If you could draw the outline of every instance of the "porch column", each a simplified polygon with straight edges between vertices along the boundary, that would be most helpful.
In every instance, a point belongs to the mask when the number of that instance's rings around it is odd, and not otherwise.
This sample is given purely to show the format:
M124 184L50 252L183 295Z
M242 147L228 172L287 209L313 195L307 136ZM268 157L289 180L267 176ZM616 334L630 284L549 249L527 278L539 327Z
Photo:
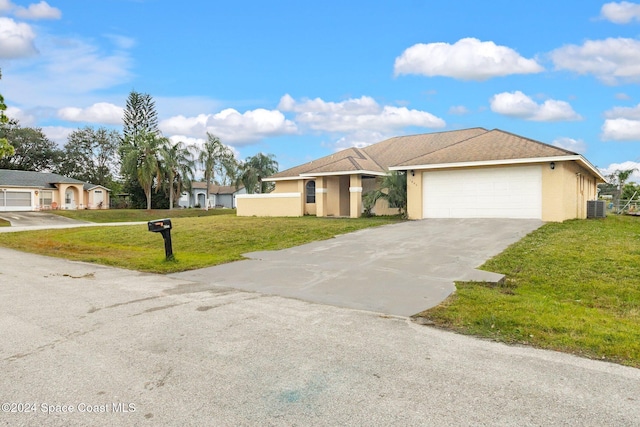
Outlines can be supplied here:
M327 186L327 181L325 177L316 177L316 216L321 217L327 216L327 191L326 184Z
M349 189L350 195L350 218L357 218L361 216L362 210L362 180L361 175L350 175L350 185Z

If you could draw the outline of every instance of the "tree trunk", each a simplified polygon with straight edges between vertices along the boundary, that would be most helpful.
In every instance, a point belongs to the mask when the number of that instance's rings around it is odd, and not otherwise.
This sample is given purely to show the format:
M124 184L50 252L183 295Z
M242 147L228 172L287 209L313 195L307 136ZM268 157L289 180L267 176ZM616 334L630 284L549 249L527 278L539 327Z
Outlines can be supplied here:
M209 211L208 210L209 206L209 202L210 184L210 179L208 179L207 182L206 192L205 199L205 210Z
M170 175L169 184L169 210L172 210L174 206L174 198L173 177L174 176Z
M145 189L146 194L147 198L147 210L151 210L151 188L147 188L149 189Z

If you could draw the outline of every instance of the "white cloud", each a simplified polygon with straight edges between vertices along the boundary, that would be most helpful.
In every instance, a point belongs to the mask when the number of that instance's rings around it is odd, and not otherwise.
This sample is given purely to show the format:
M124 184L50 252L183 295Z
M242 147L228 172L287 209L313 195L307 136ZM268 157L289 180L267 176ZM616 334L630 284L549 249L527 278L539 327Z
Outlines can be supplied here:
M35 125L37 119L33 115L26 112L21 109L16 107L8 106L7 111L6 109L5 114L8 118L17 120L21 126L27 126L27 127Z
M604 4L601 9L601 17L614 23L621 24L625 24L630 22L633 20L640 21L640 4L624 1L618 3L614 2Z
M46 126L42 128L43 133L51 140L55 142L62 147L68 140L68 136L74 131L78 129L74 128L65 127L57 126Z
M605 121L602 127L601 139L605 140L626 141L640 141L640 104L634 107L615 107L605 112Z
M34 43L35 34L29 25L24 23L19 23L10 18L4 17L0 17L0 58L8 58L6 59L27 57L37 53Z
M525 58L509 47L496 45L493 41L483 42L474 38L464 38L453 44L443 43L415 44L404 51L401 56L396 58L394 68L395 75L414 74L429 76L444 76L458 79L482 81L495 77L517 74L539 73L545 69L534 60Z
M587 151L587 147L586 143L582 140L578 140L571 138L566 137L562 137L553 141L552 145L558 147L574 152L581 154L583 154Z
M0 0L0 12L6 12L11 11L14 7L10 0Z
M364 130L384 133L411 126L430 128L440 128L445 126L445 121L427 112L402 107L386 106L380 106L373 98L365 96L340 102L327 102L319 98L297 102L288 94L282 97L278 107L280 110L294 112L296 113L296 122L303 124L316 131L350 133Z
M627 141L640 141L640 120L632 120L624 118L618 118L614 119L608 119L603 123L601 138L604 140Z
M552 100L547 100L542 104L538 104L531 98L520 91L514 92L506 92L494 95L490 101L491 111L508 116L520 118L527 120L548 122L559 121L569 121L580 120L583 118L574 111L570 104L564 101Z
M375 143L382 141L391 137L391 135L367 130L359 130L357 131L343 136L333 143L333 147L335 151L339 151L343 149L354 147L358 148L362 148Z
M58 111L58 117L64 120L75 122L85 122L107 124L122 124L123 112L123 108L113 104L101 102L83 109L74 107L69 107L63 108Z
M128 52L121 50L113 52L104 51L96 45L77 39L46 38L39 42L42 52L38 57L3 69L3 81L6 85L3 95L10 101L21 105L53 107L57 109L66 105L89 104L97 101L91 92L108 88L128 82L131 77L132 60Z
M39 20L40 19L60 19L62 15L60 10L56 8L51 6L45 1L42 1L39 3L30 4L27 8L21 7L17 7L15 11L15 15L20 18L25 19Z
M615 107L605 112L605 117L610 119L623 118L635 120L640 120L640 104L636 105L638 106L632 107Z
M628 182L632 181L636 182L640 182L640 163L632 161L625 161L621 163L611 163L608 167L604 168L599 168L602 174L606 176L613 174L618 170L622 171L627 170L638 169L632 173Z
M459 115L464 115L469 113L469 110L464 106L461 105L457 106L453 106L449 108L449 112L450 114Z
M297 131L296 125L285 117L280 111L261 109L252 110L242 113L230 108L215 114L201 114L195 117L175 116L160 122L159 127L164 134L178 134L199 137L209 132L219 137L225 143L233 145L241 145L256 142L263 138L293 133Z
M621 100L630 100L631 98L628 94L624 93L616 93L615 96L616 99Z
M555 50L550 53L551 58L557 70L569 70L582 75L591 74L606 84L612 85L622 82L640 82L640 40L625 38L609 38L604 40L589 40L580 45L567 45Z

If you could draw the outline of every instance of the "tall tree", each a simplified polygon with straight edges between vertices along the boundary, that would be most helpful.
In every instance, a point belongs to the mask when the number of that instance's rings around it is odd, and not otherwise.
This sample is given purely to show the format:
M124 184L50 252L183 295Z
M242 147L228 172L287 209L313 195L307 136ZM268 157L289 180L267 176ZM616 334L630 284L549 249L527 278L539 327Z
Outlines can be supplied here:
M169 209L174 209L174 201L182 192L185 188L190 190L195 164L191 148L182 142L168 144L160 150L160 155L163 163L164 173L167 179L166 184L167 190L169 194Z
M0 160L4 157L12 156L15 152L14 148L8 141L6 137L0 137ZM9 119L4 113L7 108L2 95L0 93L0 128L3 128L8 125ZM0 80L2 76L0 69Z
M112 186L118 162L118 148L120 140L120 134L114 130L109 130L103 127L96 129L88 127L73 131L69 136L64 148L62 161L57 170L60 174L84 181L108 187Z
M205 180L207 184L207 192L205 205L205 209L208 210L209 204L210 185L215 182L215 173L220 164L233 157L233 152L226 146L222 143L218 137L207 132L207 138L200 151L198 156L198 160L204 172Z
M123 131L122 138L118 152L123 161L121 171L123 183L123 190L131 195L131 202L133 207L144 207L144 199L148 199L148 196L140 184L138 177L137 171L128 169L125 165L124 160L130 151L139 152L138 141L146 141L149 135L154 135L159 136L157 113L155 107L155 103L149 94L131 91L127 99L123 119Z
M40 128L21 128L17 122L13 121L6 126L0 127L0 138L6 138L10 144L14 147L14 154L0 159L0 169L8 169L34 171L51 171L59 163L62 153L55 143L47 138Z
M123 162L123 168L128 175L136 177L145 194L148 210L152 208L151 197L155 182L157 192L162 180L162 169L160 161L160 153L168 142L168 140L154 133L140 132L136 135L133 147L127 153Z
M241 180L247 191L250 194L257 192L261 193L265 193L269 191L271 183L264 181L265 178L278 172L278 163L275 159L275 155L271 154L257 153L257 154L246 159L242 167L243 171L241 176Z
M620 200L626 183L633 173L637 171L637 168L630 169L622 170L617 170L613 173L608 176L610 183L616 186L616 191L614 199L614 204L620 208Z

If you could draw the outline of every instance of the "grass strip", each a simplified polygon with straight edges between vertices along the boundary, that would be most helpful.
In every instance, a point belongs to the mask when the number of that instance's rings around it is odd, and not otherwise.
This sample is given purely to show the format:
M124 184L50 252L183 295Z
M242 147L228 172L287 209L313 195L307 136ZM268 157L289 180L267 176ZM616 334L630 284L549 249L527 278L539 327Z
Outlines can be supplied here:
M399 217L382 217L351 219L345 218L330 219L313 217L279 218L237 217L233 215L216 215L196 218L172 218L172 239L175 261L165 261L163 241L160 234L148 232L146 225L136 225L101 227L91 227L6 233L0 233L0 245L24 251L74 260L90 262L155 273L169 273L211 266L242 259L242 254L255 251L283 249L314 241L328 239L338 235L370 227L399 222Z
M625 216L611 216L601 220L577 220L546 224L483 265L481 269L506 274L506 282L500 286L483 283L456 283L457 291L439 306L416 315L428 319L443 328L507 343L528 345L572 353L591 358L607 360L640 368L640 218Z

